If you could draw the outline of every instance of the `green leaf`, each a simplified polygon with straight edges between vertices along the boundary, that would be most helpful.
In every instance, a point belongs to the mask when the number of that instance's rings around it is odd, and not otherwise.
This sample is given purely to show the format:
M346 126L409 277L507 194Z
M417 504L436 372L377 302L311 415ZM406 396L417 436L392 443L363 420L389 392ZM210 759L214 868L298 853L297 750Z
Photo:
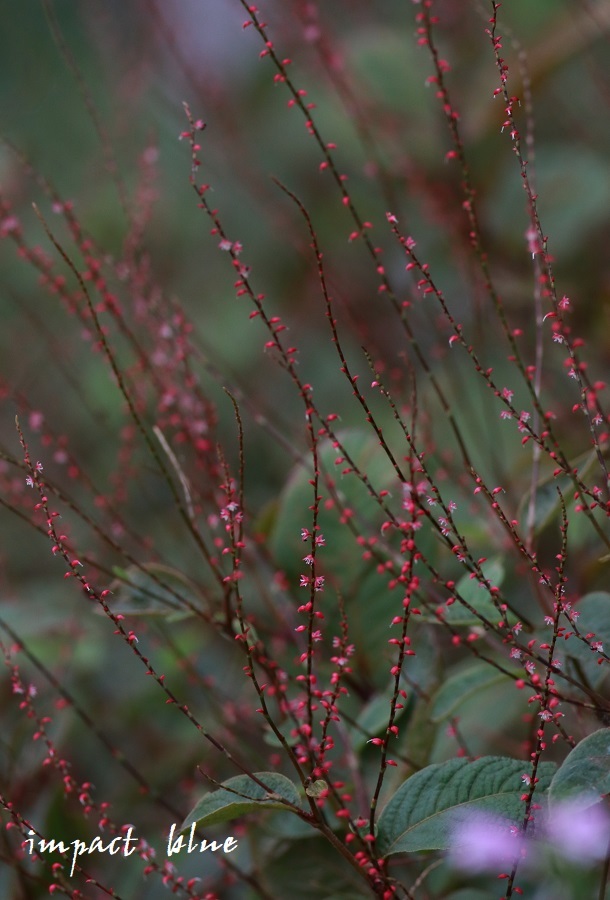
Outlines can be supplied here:
M355 647L354 663L365 676L380 691L385 688L389 664L386 668L379 666L380 660L389 660L391 656L391 649L388 644L388 638L392 636L390 623L400 602L401 595L388 591L388 573L380 574L375 570L366 573L362 571L349 602L349 626L350 640Z
M561 500L556 488L560 489L564 497L569 497L573 488L573 481L568 475L560 475L556 477L551 476L545 478L536 485L535 490L534 533L539 534L559 515L561 508ZM587 477L597 462L597 455L595 451L588 451L572 461L572 468L577 469L581 478ZM518 508L517 518L521 521L527 521L529 507L532 494L531 490L525 494Z
M475 694L463 699L458 711L460 733L466 736L469 752L474 757L494 756L502 753L508 742L525 740L528 733L527 728L521 717L527 712L527 692L516 689L513 680L506 679L488 688L482 688ZM443 762L455 755L455 739L445 727L437 725L437 731L433 749L427 761L429 763Z
M299 741L300 735L291 733L295 731L294 723L289 721L282 723L275 723L277 729L284 738L288 745L293 746ZM275 747L284 747L283 743L270 726L266 725L263 735L263 739L267 745Z
M314 839L291 844L283 854L275 856L266 862L263 869L263 881L270 897L294 900L357 900L371 897L370 890L366 890L361 876L326 840L316 837Z
M312 488L310 483L311 473L308 468L298 465L293 471L281 495L276 517L272 527L271 545L277 564L289 574L299 574L302 568L302 558L309 548L300 538L301 529L309 523L311 518ZM362 553L349 529L339 521L340 516L336 510L321 508L319 518L320 531L325 535L327 545L333 552L320 553L319 561L325 572L333 574L340 578L345 590L347 585L356 583L365 565L362 561ZM320 442L319 453L320 468L336 480L335 487L344 505L353 510L357 521L363 520L371 528L380 527L382 514L366 488L355 474L340 474L347 463L336 465L336 461L342 454L327 440ZM397 476L375 437L367 432L354 429L345 429L338 436L359 470L365 472L377 490L384 488L393 491L398 485Z
M323 779L317 779L306 787L306 794L311 797L319 797L322 793L328 789L328 783Z
M206 794L201 798L182 824L181 831L188 829L194 822L208 826L214 824L233 820L248 813L261 809L279 809L286 810L290 808L281 800L285 800L293 806L301 808L299 793L293 782L281 774L270 772L262 772L254 774L269 790L263 788L246 775L235 776L224 782L222 787Z
M446 849L450 846L452 833L471 812L484 811L518 824L523 820L523 803L521 799L524 789L522 777L528 770L527 763L510 758L489 756L473 761L455 759L428 767L410 777L389 801L379 818L377 839L380 853L385 856L401 852ZM547 789L555 769L555 763L542 763L538 771L539 781L536 792L537 799Z
M540 198L539 206L542 221L553 221L553 245L558 256L572 258L582 251L590 234L603 223L610 201L610 178L602 156L585 147L579 148L579 154L573 154L570 144L556 143L541 147L537 156L536 169L540 176L537 180L537 192ZM507 173L508 160L504 170L497 173L495 190L487 197L487 209L490 225L497 233L506 234L505 221L512 221L520 213L519 198Z
M464 888L451 893L452 894L447 895L447 900L489 900L489 892L483 889L469 888Z
M260 823L260 830L275 840L288 841L299 841L319 838L319 833L316 828L293 813L282 811L274 811ZM339 827L338 820L332 827Z
M438 723L448 718L468 699L481 691L508 680L507 675L485 662L478 661L473 664L469 664L467 668L463 668L448 677L434 698L430 712L431 721Z
M549 799L552 804L569 801L577 803L580 807L584 808L597 804L602 797L610 792L610 727L597 731L585 738L570 752L553 778L550 786Z
M393 682L385 692L373 696L362 708L356 719L356 725L349 728L350 742L354 751L358 752L365 746L370 737L375 736L387 728L394 686ZM407 709L406 706L396 712L396 720L403 716Z
M590 593L581 598L575 608L580 615L577 622L579 630L582 634L594 633L596 637L592 640L603 642L604 648L610 647L610 593L599 591ZM584 674L590 685L597 689L608 675L607 667L598 665L599 655L573 635L562 647L568 657L577 662L578 667Z
M193 615L185 603L201 608L202 602L201 593L195 584L181 572L169 566L159 563L148 563L140 567L134 566L123 568L115 567L114 572L117 577L109 587L113 594L109 601L114 613L132 616L137 615L162 616L170 620L177 620Z
M438 733L438 726L430 720L430 704L422 698L418 698L415 703L414 710L410 717L404 740L404 744L401 748L406 758L416 767L422 768L428 764L436 742Z
M466 573L460 579L455 588L455 593L477 611L482 617L494 623L500 620L501 614L487 591L476 578L471 578L470 573ZM453 605L444 608L444 621L455 627L460 626L474 626L482 624L481 619L457 600ZM481 568L485 577L493 586L499 587L504 580L505 570L502 559L498 557L484 562ZM425 613L421 618L431 622L439 622L436 616ZM508 619L512 622L516 621L516 617L508 612Z
M557 488L559 488L564 496L568 494L572 485L572 481L568 476L549 477L535 487L535 502L533 524L533 530L536 535L540 533L559 515L561 508L561 501ZM517 514L519 521L527 521L528 513L532 492L528 491L520 503Z

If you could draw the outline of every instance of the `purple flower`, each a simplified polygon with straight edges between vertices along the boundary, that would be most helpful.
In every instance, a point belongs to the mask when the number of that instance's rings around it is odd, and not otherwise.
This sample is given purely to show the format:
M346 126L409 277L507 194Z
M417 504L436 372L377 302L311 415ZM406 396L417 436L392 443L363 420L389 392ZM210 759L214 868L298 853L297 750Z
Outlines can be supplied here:
M511 823L482 812L472 812L454 828L449 855L450 862L457 868L471 871L495 871L512 866L516 859L523 856L525 852L525 843L519 830Z
M584 808L576 802L567 801L552 808L549 812L545 828L548 841L555 852L576 862L589 863L605 858L610 844L610 816L603 806L598 804Z

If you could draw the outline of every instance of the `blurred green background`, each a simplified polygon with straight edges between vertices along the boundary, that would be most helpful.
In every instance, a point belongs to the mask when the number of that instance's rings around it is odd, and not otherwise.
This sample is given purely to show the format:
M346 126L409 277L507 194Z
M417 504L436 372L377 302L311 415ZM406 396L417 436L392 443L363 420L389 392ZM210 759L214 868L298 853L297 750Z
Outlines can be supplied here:
M278 178L305 203L317 231L348 357L365 384L370 380L362 345L385 370L401 399L409 396L408 347L360 241L348 241L353 226L313 142L274 71L253 28L242 29L245 14L237 0L44 4L33 1L0 9L0 184L4 204L0 253L0 434L3 495L7 503L27 511L32 499L10 457L22 458L13 421L18 412L36 460L92 516L101 515L94 498L111 493L125 417L122 400L100 354L82 336L82 325L39 283L38 274L16 251L7 222L17 215L28 247L39 245L69 279L31 207L36 203L71 257L80 259L41 179L68 201L105 260L120 259L129 230L121 195L132 216L141 202L142 154L155 172L149 188L156 196L139 253L150 256L150 283L186 310L199 353L192 361L204 395L218 410L209 441L221 440L236 467L235 421L225 386L240 398L246 436L247 508L262 529L306 444L302 405L290 380L263 347L267 337L245 298L235 299L234 275L189 186L190 163L182 101L204 122L200 173L231 240L239 240L256 289L266 294L268 313L283 317L298 348L300 377L313 385L320 410L340 413L344 429L363 422L331 343L306 230L299 213L271 178ZM430 60L414 39L416 5L381 2L302 3L273 1L260 5L280 58L291 58L290 74L312 103L320 132L339 147L335 156L402 298L412 293L400 249L385 226L388 209L417 243L456 317L476 342L483 364L493 366L502 385L516 382L494 314L476 278L461 204L460 175L445 159L451 141L430 84ZM574 332L589 341L589 357L601 380L608 370L610 287L607 246L610 217L610 72L607 65L610 18L606 4L574 0L512 0L499 13L512 92L522 97L519 119L523 135L531 128L530 163L560 293L572 298ZM159 792L185 813L203 786L195 771L202 762L220 778L230 774L142 677L138 663L112 636L108 622L87 608L27 519L3 508L1 557L2 617L65 685ZM524 192L508 134L501 134L502 100L491 98L498 79L485 27L489 6L466 0L438 0L438 51L451 62L449 81L478 198L482 232L511 326L524 328L524 358L533 358L535 277L525 238L528 223ZM240 656L213 631L162 621L147 628L146 641L205 719L247 746L252 695L242 685ZM430 300L413 306L413 329L458 412L474 458L486 475L512 485L517 499L528 489L530 458L498 417L499 409L461 362L448 357L448 329ZM209 579L187 541L167 491L142 447L136 449L122 513L134 535L116 537L141 555L138 537L148 542L151 560L163 561L210 591ZM49 834L81 836L82 816L67 810L10 696L4 681L3 789ZM98 798L110 799L118 821L132 821L154 846L174 818L145 798L74 715L54 718L54 741L68 750L78 777L95 782ZM419 398L440 458L455 466L453 439L427 386ZM570 406L560 352L546 350L545 403ZM107 572L122 562L71 515L70 535ZM139 869L119 864L111 871L118 890L131 898L164 896L165 888L142 885ZM82 468L78 478L45 452L46 431L66 436L69 452ZM557 422L571 456L587 451L587 435L566 414ZM138 296L115 274L112 285L128 319L138 322ZM575 574L584 590L600 585L594 552ZM275 542L283 569L298 569L300 546ZM10 848L4 845L0 892L15 891ZM113 348L126 370L136 361L127 340L113 333ZM58 698L38 673L41 709ZM236 862L256 868L256 838ZM23 897L47 895L28 879ZM379 592L373 583L362 588L367 605ZM488 538L471 522L474 543ZM390 413L379 405L380 420L390 425ZM227 897L248 895L225 886ZM83 489L83 472L96 489Z

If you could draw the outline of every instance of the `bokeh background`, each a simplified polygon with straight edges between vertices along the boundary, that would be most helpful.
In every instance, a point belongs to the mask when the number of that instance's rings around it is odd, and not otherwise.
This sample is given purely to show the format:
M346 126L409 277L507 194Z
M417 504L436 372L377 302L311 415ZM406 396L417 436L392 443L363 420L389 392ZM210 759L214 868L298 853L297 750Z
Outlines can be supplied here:
M235 300L232 272L190 188L184 100L207 127L201 136L202 180L211 184L227 233L244 245L243 256L273 315L280 315L295 335L304 380L312 382L320 408L339 411L346 428L361 421L330 341L307 235L298 212L272 179L279 179L305 202L323 249L347 352L367 378L363 344L402 389L408 381L409 351L359 241L348 241L351 225L312 140L274 72L238 0L124 1L85 4L33 2L0 9L0 185L5 206L0 228L0 436L5 506L0 518L0 604L3 619L95 719L100 730L133 761L158 792L186 813L202 784L197 765L215 766L188 726L164 707L130 656L62 575L43 535L31 528L25 476L11 461L22 457L13 419L18 414L35 458L83 511L101 517L101 496L121 497L129 533L117 530L116 539L206 587L207 583L164 488L141 447L135 450L129 476L116 485L117 457L125 439L124 405L100 352L94 352L81 323L44 286L11 239L10 215L18 217L28 246L40 246L68 279L33 210L37 204L68 253L78 257L46 186L74 205L75 216L107 260L121 258L134 211L151 206L140 251L150 259L151 283L193 322L194 368L208 402L211 451L219 439L236 465L235 420L225 386L240 400L246 434L248 502L253 521L264 522L306 446L302 407L290 381L263 346L266 338L245 300ZM429 58L414 38L416 5L387 2L270 2L260 5L279 55L291 59L295 85L306 90L324 139L337 143L337 162L385 257L386 269L406 297L410 289L403 259L384 222L388 209L413 236L461 323L476 337L483 361L501 373L507 362L494 314L477 282L461 205L460 175L445 157L452 145L431 84ZM560 292L572 299L574 332L584 337L601 380L609 363L610 89L608 7L592 0L511 0L500 12L512 92L522 98L520 117ZM524 328L524 355L533 354L535 335L535 280L526 241L527 213L518 167L502 124L502 98L491 98L498 81L485 25L491 9L472 0L438 0L438 49L451 63L450 85L478 198L481 225L495 278L513 326ZM244 729L240 661L217 636L163 621L150 626L149 641L185 691L192 691L200 710L228 734ZM419 341L459 411L476 460L488 475L527 489L527 461L518 455L519 436L508 437L467 371L446 370L448 329L434 310L418 305L412 315ZM3 683L2 787L49 835L80 835L83 818L68 810L14 704L8 678ZM75 715L54 720L54 740L117 814L158 846L172 814L143 796ZM102 581L120 563L91 530L72 516L71 534L77 547L98 563ZM45 897L45 884L15 875L11 845L3 836L2 896ZM119 864L111 872L118 891L131 898L164 896L165 888L143 885L139 869ZM577 576L583 588L599 587L604 574L586 553ZM440 449L451 440L425 391L421 397ZM115 272L113 285L128 316L137 316L138 298ZM574 457L589 446L567 417L558 424ZM547 359L548 402L557 402L562 360ZM31 662L22 664L39 685L41 707L58 699ZM127 369L134 364L133 347L115 334L117 359ZM287 871L276 873L276 897L285 897ZM247 896L225 884L223 896ZM246 851L255 860L255 840Z

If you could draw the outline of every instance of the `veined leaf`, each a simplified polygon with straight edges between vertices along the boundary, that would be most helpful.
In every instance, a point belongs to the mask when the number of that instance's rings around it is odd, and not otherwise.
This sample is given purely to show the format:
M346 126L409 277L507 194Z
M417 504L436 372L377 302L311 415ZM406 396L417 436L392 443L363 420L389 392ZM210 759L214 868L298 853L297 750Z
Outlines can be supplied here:
M140 567L132 566L125 569L116 567L114 571L117 577L110 585L112 595L110 602L113 612L128 615L162 616L170 620L176 620L193 615L192 611L187 607L185 601L197 607L202 607L201 591L186 575L171 567L160 563L149 563Z
M594 642L601 642L604 648L610 648L610 592L598 591L586 595L580 599L575 609L579 612L578 625L579 631L584 634L591 633L595 634ZM607 667L598 665L599 655L590 649L588 645L573 635L564 645L562 649L567 656L578 663L590 684L597 689L608 674Z
M392 684L384 693L374 695L363 707L356 720L355 727L350 728L350 737L354 751L359 751L364 747L371 736L375 736L385 730L388 724L393 688ZM396 720L403 716L408 707L404 707L396 712L395 716Z
M187 829L194 823L208 826L214 824L233 820L248 813L262 809L277 809L288 810L292 806L301 807L300 797L297 789L293 782L283 775L271 772L261 772L254 775L270 790L266 790L246 775L235 776L224 782L221 788L205 794L188 815L181 827L181 832Z
M534 532L539 535L561 511L561 501L557 489L558 487L564 496L569 496L573 486L572 479L566 475L560 475L556 477L551 476L544 479L537 484L534 490L535 501ZM588 451L574 459L572 468L577 469L580 477L585 478L591 471L597 460L596 451ZM522 523L527 520L529 506L531 501L532 492L528 490L519 506L517 517Z
M495 623L500 620L501 615L486 589L481 584L479 580L470 577L470 573L466 573L458 582L454 592L487 620ZM444 608L444 620L454 626L474 626L482 624L482 619L457 600L453 605ZM504 578L505 571L502 559L498 557L484 563L481 567L485 578L489 580L492 586L500 587ZM426 621L435 622L439 621L436 616L426 613L423 617ZM508 612L509 621L516 622L515 616Z
M264 882L270 896L278 899L305 900L365 900L371 896L359 874L328 842L316 835L312 839L291 842L284 853L274 855L265 865Z
M271 532L271 546L278 565L288 573L300 571L302 555L300 533L306 513L311 503L310 471L302 466L296 466L281 494ZM320 531L325 535L328 546L333 548L332 553L319 556L324 570L341 578L343 584L355 583L365 567L362 562L361 553L350 531L342 524L336 510L327 510L322 506L319 516ZM341 454L328 440L321 440L318 451L320 468L336 479L335 487L344 504L353 510L358 521L361 517L372 528L379 527L382 520L379 508L355 474L342 475L344 464L336 464ZM391 491L398 487L397 476L384 453L380 453L378 441L367 431L346 428L337 435L357 467L368 476L372 484L378 489L385 488Z
M610 727L597 731L585 738L570 752L553 778L550 786L549 799L552 804L567 802L573 802L584 808L594 805L605 795L610 793Z
M485 662L478 661L453 674L444 682L434 698L429 716L433 722L440 722L450 717L462 703L480 691L491 687L508 679L507 675Z
M528 763L510 758L489 756L473 761L454 759L447 762L430 766L410 777L389 801L379 818L377 840L380 853L385 857L396 853L447 849L451 843L452 834L470 813L481 811L518 825L523 819L523 775L528 772ZM554 763L542 763L538 770L537 799L547 790L556 768Z

